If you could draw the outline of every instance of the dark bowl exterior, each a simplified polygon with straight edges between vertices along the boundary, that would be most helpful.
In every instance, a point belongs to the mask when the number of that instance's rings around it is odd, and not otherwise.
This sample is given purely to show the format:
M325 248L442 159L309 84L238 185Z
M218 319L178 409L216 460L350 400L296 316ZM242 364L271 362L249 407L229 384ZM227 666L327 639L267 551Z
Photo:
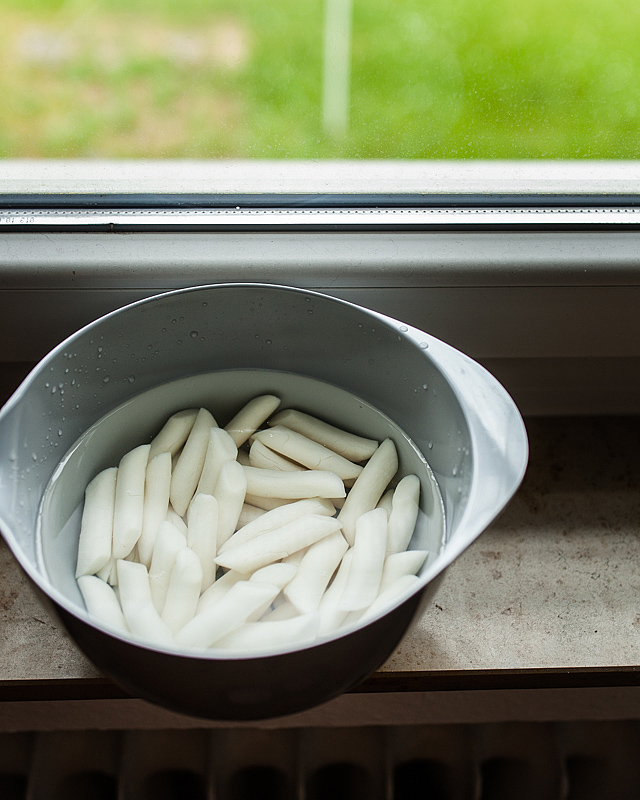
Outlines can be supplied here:
M254 658L202 658L164 653L112 637L58 607L56 611L71 636L91 661L112 680L133 695L189 716L232 721L246 721L277 717L300 712L330 700L352 688L378 668L388 659L416 617L420 615L435 593L441 576L389 613L362 628L327 642L285 654Z

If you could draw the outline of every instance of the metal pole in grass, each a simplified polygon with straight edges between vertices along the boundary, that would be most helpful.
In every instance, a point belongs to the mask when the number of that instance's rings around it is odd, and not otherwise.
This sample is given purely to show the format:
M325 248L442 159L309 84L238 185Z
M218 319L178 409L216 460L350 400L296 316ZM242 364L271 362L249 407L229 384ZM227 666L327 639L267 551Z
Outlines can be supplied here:
M335 136L346 135L349 124L352 17L352 0L325 0L324 52L323 57L323 128L326 133Z

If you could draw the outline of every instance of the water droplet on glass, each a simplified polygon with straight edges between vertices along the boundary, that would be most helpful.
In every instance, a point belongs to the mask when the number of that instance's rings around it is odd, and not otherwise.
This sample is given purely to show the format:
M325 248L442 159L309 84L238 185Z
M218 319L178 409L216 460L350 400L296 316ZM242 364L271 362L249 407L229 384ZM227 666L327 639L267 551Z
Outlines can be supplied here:
M63 434L63 433L62 429L58 429L58 435L60 438Z
M164 326L161 330L161 332L166 332L167 330L166 326L165 328Z
M433 449L433 442L429 441L428 444L428 449Z
M127 378L127 379L129 383L133 383L135 380L135 376L133 375L129 375Z
M266 339L265 342L267 345L271 345L272 344L272 340L268 339Z
M408 327L405 325L401 325L399 328L400 331L402 332L406 332L408 331Z
M427 384L423 384L422 386L423 390L427 390L428 389L428 385Z
M108 383L110 378L108 377L110 376L106 376L104 377L103 378L103 383Z
M428 349L429 346L427 342L421 342L420 344L420 348L423 349Z
M49 388L50 387L50 383L48 382L45 383L45 388Z
M457 471L457 467L454 466L452 470L452 474L454 477L457 476L458 470Z
M194 339L198 337L198 332L194 330L190 332L190 336L193 340Z
M33 453L31 455L33 460L35 461L37 460L37 456L35 452L31 452Z
M202 305L203 307L207 307L208 303L207 305L207 302L203 302Z
M54 394L56 393L57 389L56 385L51 388L51 393Z

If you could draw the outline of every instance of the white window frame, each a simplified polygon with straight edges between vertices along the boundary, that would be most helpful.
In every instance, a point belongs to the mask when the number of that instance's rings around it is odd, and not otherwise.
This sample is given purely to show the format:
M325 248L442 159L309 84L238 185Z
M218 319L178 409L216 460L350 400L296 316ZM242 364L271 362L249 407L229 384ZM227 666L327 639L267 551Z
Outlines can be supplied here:
M0 170L0 362L35 361L63 337L98 315L141 297L183 286L232 281L276 282L319 290L387 313L439 336L486 364L509 387L524 413L640 413L640 164L633 162L442 162L403 161L357 162L225 161L5 161Z

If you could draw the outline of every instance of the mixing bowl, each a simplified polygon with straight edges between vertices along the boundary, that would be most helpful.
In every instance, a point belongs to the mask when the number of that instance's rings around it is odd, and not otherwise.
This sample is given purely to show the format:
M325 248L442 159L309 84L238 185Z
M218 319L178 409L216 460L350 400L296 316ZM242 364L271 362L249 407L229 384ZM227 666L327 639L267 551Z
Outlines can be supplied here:
M483 530L511 498L522 478L527 462L527 436L517 408L502 386L479 364L432 336L375 312L318 293L274 285L224 284L173 291L129 305L93 322L57 346L34 369L0 412L0 527L19 564L48 600L73 639L96 666L131 693L183 713L214 719L241 720L278 716L312 707L349 689L383 663L433 596L444 570ZM282 648L264 653L188 652L157 647L113 632L87 614L73 578L78 531L77 516L84 488L98 470L116 463L118 456L152 436L170 412L212 401L221 417L239 401L276 388L282 375L283 405L295 405L365 435L384 436L386 423L400 447L400 471L417 471L422 482L422 512L411 547L427 545L432 554L421 571L419 581L386 612L306 646ZM99 420L88 441L60 472L62 457ZM64 472L63 490L46 494L47 485ZM305 376L304 381L285 383L293 376Z

